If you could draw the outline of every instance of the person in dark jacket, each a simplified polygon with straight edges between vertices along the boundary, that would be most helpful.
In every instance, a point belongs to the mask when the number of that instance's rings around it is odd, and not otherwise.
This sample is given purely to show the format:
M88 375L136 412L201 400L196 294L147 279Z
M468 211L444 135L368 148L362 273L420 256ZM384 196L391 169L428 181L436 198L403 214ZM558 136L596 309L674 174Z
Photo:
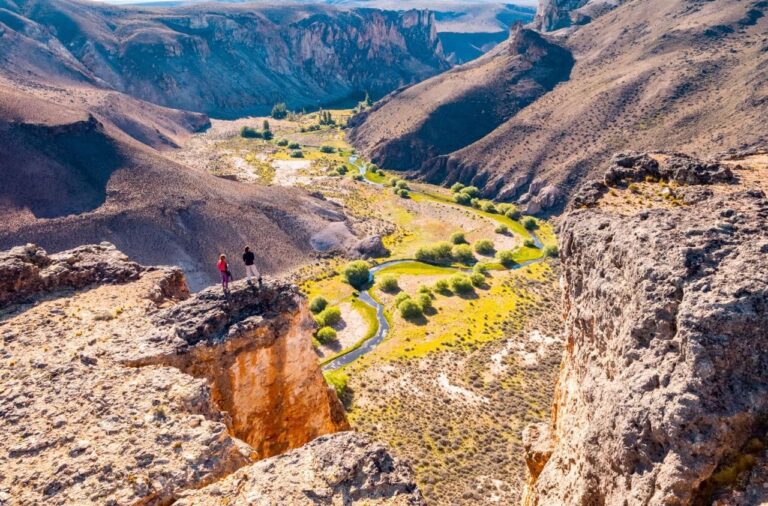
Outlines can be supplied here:
M260 274L258 270L255 265L255 257L254 253L250 249L250 247L245 247L245 250L242 256L243 261L245 265L246 276L249 281L254 277L258 278L258 281L261 286L262 280Z

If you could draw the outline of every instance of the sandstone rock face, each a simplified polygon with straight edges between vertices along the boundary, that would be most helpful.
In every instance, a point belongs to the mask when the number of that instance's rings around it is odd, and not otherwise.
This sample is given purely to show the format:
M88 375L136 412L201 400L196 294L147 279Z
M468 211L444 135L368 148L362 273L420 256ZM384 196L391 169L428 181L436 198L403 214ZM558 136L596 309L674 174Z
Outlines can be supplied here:
M242 469L223 480L200 490L188 493L175 504L182 506L208 506L232 504L264 505L291 504L340 504L421 506L426 504L416 486L412 471L406 464L390 455L385 447L353 432L343 432L338 434L321 437L302 448L277 457L271 458ZM292 483L289 488L284 483Z
M61 279L89 280L85 291L47 292L31 304L11 306L0 313L0 500L4 504L170 504L187 490L204 487L259 459L295 448L317 437L349 428L339 401L322 379L310 341L308 310L296 288L284 282L266 282L261 288L235 282L227 296L219 288L206 290L190 298L183 276L174 268L143 268L129 262L110 245L84 247L48 257L34 245L2 255L14 265L24 259L43 273L70 258L73 273L99 273L81 277L71 273ZM287 498L309 494L340 496L347 490L370 498L419 497L409 471L378 446L350 435L340 443L321 443L321 449L297 450L293 458L303 462L329 462L330 475L318 468L317 475L298 484L290 473L292 464L264 479ZM276 467L269 464L247 472L254 479ZM72 288L76 285L69 281L49 286ZM17 300L18 289L12 296L3 291L4 300Z
M227 295L218 287L207 289L156 316L158 333L149 338L161 345L141 347L120 357L124 362L137 366L156 364L170 365L195 377L208 379L214 404L228 414L228 424L231 433L252 447L252 456L257 459L273 456L302 445L321 435L349 429L342 407L333 390L324 382L309 338L313 323L304 301L295 286L271 280L260 287L243 282L233 283Z
M591 208L573 210L563 219L561 243L567 342L553 410L551 450L539 439L540 429L528 439L531 478L526 505L563 505L690 504L697 500L709 501L707 482L717 467L738 456L768 414L768 201L763 191L738 185L720 184L711 186L682 186L686 203L668 208L640 209L629 217L597 203ZM673 160L672 167L699 167L698 162ZM642 155L629 165L654 166ZM707 164L707 177L725 172ZM687 174L703 174L697 168Z
M118 283L137 279L143 269L137 264L131 261L108 242L103 244L85 246L50 256L41 248L31 244L0 253L0 308L8 304L23 302L35 295L71 289L80 289L95 283Z

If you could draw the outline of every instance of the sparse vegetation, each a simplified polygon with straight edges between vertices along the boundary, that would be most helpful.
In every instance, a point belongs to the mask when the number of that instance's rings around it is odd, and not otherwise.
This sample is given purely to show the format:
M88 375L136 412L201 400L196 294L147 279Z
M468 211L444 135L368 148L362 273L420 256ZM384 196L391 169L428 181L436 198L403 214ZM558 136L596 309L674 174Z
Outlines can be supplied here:
M559 255L558 247L555 245L551 245L544 248L544 255L548 257L558 257Z
M472 251L471 247L467 244L460 244L452 247L452 255L455 260L461 263L466 264L472 264L476 260Z
M481 273L477 272L473 272L473 273L469 275L470 280L473 286L478 287L484 286L486 282L486 280L485 276Z
M424 247L420 248L416 251L415 258L418 260L426 262L447 264L452 262L453 258L452 251L452 245L448 242L440 242L430 247Z
M505 267L510 267L516 264L514 252L511 250L498 251L497 258L501 264Z
M336 149L333 147L328 145L324 145L320 147L320 151L323 153L330 154L335 153Z

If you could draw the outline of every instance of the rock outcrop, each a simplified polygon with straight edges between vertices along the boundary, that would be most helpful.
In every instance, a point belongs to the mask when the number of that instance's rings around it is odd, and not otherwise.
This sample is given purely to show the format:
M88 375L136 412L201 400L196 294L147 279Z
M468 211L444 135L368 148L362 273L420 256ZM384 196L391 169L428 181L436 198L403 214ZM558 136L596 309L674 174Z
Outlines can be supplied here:
M754 457L744 457L755 448L764 448L764 422L768 413L768 201L762 190L737 184L704 185L680 185L683 203L661 208L640 208L629 214L625 205L618 211L598 200L592 207L572 210L564 219L560 236L567 338L563 364L555 394L551 438L546 437L550 427L531 429L527 434L530 479L526 505L595 505L657 504L680 505L711 502L713 486L735 486L735 481L750 470ZM732 178L719 165L672 157L670 175L688 182L694 173L700 182ZM641 155L620 163L622 179L643 178L648 170L664 170ZM614 179L616 166L611 168L608 179Z
M349 428L335 392L325 384L311 346L307 304L292 285L272 280L260 287L237 283L226 296L218 287L190 297L180 270L172 268L141 268L108 245L84 247L49 257L33 245L2 256L41 269L41 279L53 279L50 272L72 272L56 285L35 282L24 300L34 297L34 304L10 306L0 313L0 483L0 501L4 504L169 504L190 490L207 486L264 457L300 447L312 439ZM392 498L420 498L409 469L378 445L351 434L338 434L290 454L289 460L268 461L243 470L252 480L271 484L273 497L298 497ZM329 464L330 474L318 469L313 477L302 472L300 483L291 471L293 458L307 466ZM12 296L1 291L4 300L17 300L20 292L14 287Z
M120 283L138 279L143 268L131 261L110 243L103 243L99 245L89 245L49 256L41 247L30 244L0 253L0 309L9 304L25 302L35 296L58 291L81 289L96 283Z
M197 491L190 492L175 504L182 506L221 506L229 504L257 504L261 505L290 504L341 504L422 506L426 505L415 483L412 471L405 463L391 456L383 445L371 442L367 437L351 432L343 432L335 435L321 437L302 448L283 455L262 461L242 469L223 480Z
M532 24L539 30L546 32L553 31L568 27L587 23L596 17L605 13L621 4L625 0L541 0L538 5L537 12Z

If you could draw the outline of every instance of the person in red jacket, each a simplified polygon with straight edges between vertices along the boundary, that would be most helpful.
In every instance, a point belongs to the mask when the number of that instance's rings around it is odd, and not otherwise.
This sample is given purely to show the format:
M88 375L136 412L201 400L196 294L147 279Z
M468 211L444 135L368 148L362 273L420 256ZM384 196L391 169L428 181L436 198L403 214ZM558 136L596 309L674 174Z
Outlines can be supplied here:
M218 262L217 267L220 273L221 277L222 286L225 291L228 291L228 284L231 277L231 272L229 271L228 264L226 259L226 255L221 254Z

